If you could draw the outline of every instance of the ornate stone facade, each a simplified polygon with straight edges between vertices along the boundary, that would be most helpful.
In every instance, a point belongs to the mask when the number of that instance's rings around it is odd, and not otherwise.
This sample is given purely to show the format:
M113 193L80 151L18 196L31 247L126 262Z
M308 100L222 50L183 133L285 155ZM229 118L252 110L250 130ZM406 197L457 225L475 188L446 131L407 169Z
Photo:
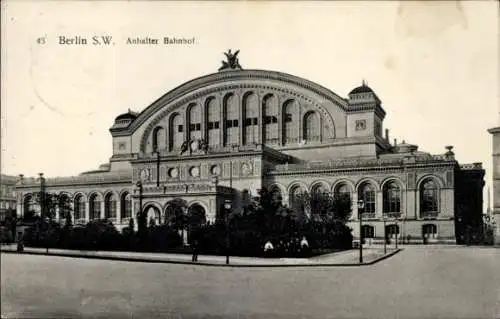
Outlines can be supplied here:
M357 201L363 198L366 237L381 238L384 232L384 215L391 236L408 237L415 239L460 241L464 227L460 226L456 215L463 198L457 198L456 190L465 175L476 182L473 202L482 201L481 189L484 172L479 164L464 166L458 165L450 146L445 154L433 155L419 151L415 144L389 142L388 129L382 137L385 112L378 96L365 84L352 90L346 99L321 86L305 79L279 72L233 68L228 65L218 72L192 80L170 91L139 113L128 112L117 117L110 130L113 140L111 160L97 170L66 178L45 179L47 191L66 192L73 200L77 222L94 218L111 218L119 228L128 224L128 219L136 216L140 203L159 224L168 221L170 203L177 199L183 200L188 208L203 212L207 221L216 219L225 201L230 200L235 213L241 211L244 189L256 196L258 189L265 187L280 191L286 205L293 206L293 195L300 191L349 192L353 203L352 226L354 235L359 237ZM29 206L29 193L37 190L39 180L23 178L18 183L18 211L22 214ZM465 207L469 215L481 214L473 204Z

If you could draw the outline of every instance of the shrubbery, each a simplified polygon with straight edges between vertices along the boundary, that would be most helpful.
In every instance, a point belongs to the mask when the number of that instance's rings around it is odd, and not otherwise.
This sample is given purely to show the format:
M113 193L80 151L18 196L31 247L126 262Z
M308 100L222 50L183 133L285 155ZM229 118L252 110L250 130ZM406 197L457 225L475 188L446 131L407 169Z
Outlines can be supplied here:
M158 225L150 221L148 228L145 214L140 215L138 222L138 231L134 231L134 220L130 218L130 224L120 233L109 220L93 220L83 226L72 226L70 214L66 214L66 220L63 226L54 222L48 223L39 218L35 218L32 226L25 232L24 241L27 246L85 250L112 250L166 252L176 252L189 251L183 247L182 232L186 232L189 245L195 243L200 254L227 254L245 256L263 256L265 242L271 242L274 248L272 256L306 256L311 253L331 250L350 249L352 245L351 230L345 225L349 217L351 204L349 197L337 197L326 194L302 194L294 199L294 210L282 205L280 195L263 189L259 193L259 197L247 201L242 214L231 214L220 212L215 223L201 226L186 216L175 216L170 225ZM300 243L305 237L308 244L307 249L301 249Z

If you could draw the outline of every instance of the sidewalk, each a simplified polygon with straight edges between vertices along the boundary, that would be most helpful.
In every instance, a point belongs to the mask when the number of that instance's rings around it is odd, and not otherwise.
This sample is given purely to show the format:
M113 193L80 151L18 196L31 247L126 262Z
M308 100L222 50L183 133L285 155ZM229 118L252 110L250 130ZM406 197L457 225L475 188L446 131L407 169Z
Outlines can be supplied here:
M309 258L268 258L246 257L234 257L230 256L230 264L226 265L226 256L202 255L198 255L198 262L192 263L190 254L153 253L135 252L103 251L86 251L55 249L49 249L49 253L47 254L45 248L37 248L25 247L23 254L47 255L67 257L103 259L142 262L168 263L183 264L192 264L208 266L250 267L276 267L299 266L358 266L371 265L386 258L390 257L400 251L400 249L387 249L387 255L384 256L383 248L363 248L363 264L359 264L359 250L355 249L328 254ZM5 245L0 248L1 253L16 253L16 245Z

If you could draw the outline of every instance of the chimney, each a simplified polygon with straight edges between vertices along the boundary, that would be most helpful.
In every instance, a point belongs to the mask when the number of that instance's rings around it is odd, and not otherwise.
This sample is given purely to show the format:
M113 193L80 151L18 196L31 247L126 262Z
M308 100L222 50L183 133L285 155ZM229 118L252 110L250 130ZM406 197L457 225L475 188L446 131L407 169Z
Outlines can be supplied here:
M394 146L397 146L397 140L398 139L394 138Z
M385 129L385 138L388 143L389 141L389 129Z

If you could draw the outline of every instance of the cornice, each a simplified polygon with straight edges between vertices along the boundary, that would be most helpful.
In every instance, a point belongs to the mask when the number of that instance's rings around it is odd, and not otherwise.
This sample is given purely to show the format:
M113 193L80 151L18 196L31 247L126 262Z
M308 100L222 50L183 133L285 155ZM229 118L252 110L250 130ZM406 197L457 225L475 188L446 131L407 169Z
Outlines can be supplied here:
M441 162L433 161L426 163L405 163L403 160L384 163L376 161L371 164L369 160L364 163L362 161L346 162L345 165L337 165L333 163L326 163L322 165L309 163L301 164L291 164L278 166L273 170L266 172L266 176L306 175L319 174L329 174L333 173L337 174L342 173L352 174L380 172L386 172L390 171L395 172L404 172L413 171L421 169L434 169L445 170L454 167L454 162Z

